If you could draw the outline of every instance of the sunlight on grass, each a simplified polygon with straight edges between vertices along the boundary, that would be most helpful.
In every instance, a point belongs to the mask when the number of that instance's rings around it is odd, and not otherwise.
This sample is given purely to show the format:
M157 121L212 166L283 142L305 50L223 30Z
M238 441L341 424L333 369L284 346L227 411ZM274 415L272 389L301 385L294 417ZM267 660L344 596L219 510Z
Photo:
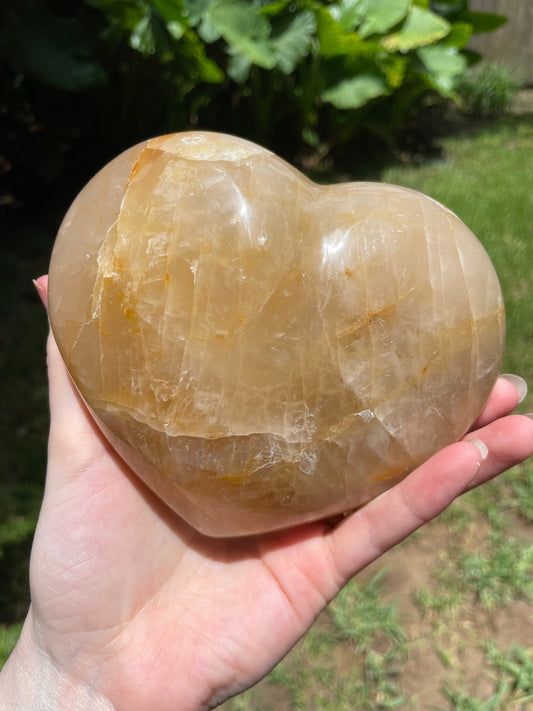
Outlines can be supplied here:
M494 692L487 698L483 700L465 690L453 690L449 688L443 689L443 694L451 702L453 710L460 711L520 711L530 707L533 702L533 650L527 650L515 644L506 652L502 652L493 642L486 645L486 659L492 668L491 675Z
M0 668L4 665L17 641L21 631L23 622L6 627L6 626L0 624Z
M286 691L285 708L295 711L351 711L355 709L377 711L400 708L405 700L395 679L404 662L404 633L397 619L396 605L385 602L381 596L386 572L381 571L363 586L352 580L329 608L322 625L315 626L285 660L275 668L268 678L265 694L275 684ZM254 705L255 693L253 689L223 706L230 711L249 709L260 711L261 701Z

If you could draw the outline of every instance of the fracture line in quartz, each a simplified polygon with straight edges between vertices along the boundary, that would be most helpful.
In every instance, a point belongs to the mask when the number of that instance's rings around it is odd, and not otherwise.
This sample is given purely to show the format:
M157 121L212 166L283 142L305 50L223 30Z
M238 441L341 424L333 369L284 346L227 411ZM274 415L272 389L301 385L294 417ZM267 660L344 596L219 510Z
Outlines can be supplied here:
M180 404L188 402L195 393L187 393L188 385L190 381L190 376L188 364L190 359L189 356L192 333L196 323L198 314L199 285L203 283L204 271L204 264L200 253L199 252L193 279L191 304L188 333L185 335L179 372L177 391ZM187 174L190 170L188 163L186 161L187 171L183 183L187 185ZM185 409L183 409L183 417L185 420L186 414ZM202 239L199 242L199 249L201 249L202 243Z
M472 300L470 291L465 285L465 300L468 304L472 323L472 340L470 346L470 364L468 376L468 396L471 401L474 393L474 375L476 371L476 365L479 355L479 334L475 328L475 316L472 306ZM452 214L447 211L446 217L456 248L458 260L460 265L460 275L464 284L465 275L464 264L462 256L462 252L459 245L457 231L456 227L458 223L456 219L452 219Z
M254 244L252 239L248 209L242 193L234 181L234 187L238 194L241 205L240 212L241 219L244 220L250 246ZM237 387L240 382L242 377L244 353L242 333L242 329L238 329L239 346L237 349L238 358L237 356L236 369L237 373L236 378ZM238 286L236 291L233 295L232 309L234 314L242 312L243 296L244 285L242 279L238 278ZM240 238L238 241L239 265L244 264L243 253L243 246ZM230 421L235 421L234 412L236 405L236 399L234 396L231 403L233 412L226 418ZM222 406L222 397L217 410L217 418L220 422L219 413Z
M166 255L165 273L169 273L169 283L166 284L166 289L165 304L163 314L164 325L160 332L161 345L172 341L168 337L168 308L170 293L170 285L176 276L171 274L171 267L169 257L169 253L173 246L179 242L181 221L176 219L179 203L179 198L180 194L175 199L174 207L169 232L168 245ZM171 416L174 421L177 418L180 405L179 390L179 383L178 385L172 408ZM183 360L184 346L181 353L181 361L178 371L181 379L181 371ZM179 186L186 185L186 180Z
M93 311L94 315L98 322L99 353L100 355L100 373L101 391L105 393L104 374L104 352L102 340L103 334L102 309L103 297L105 286L103 274L106 270L110 256L111 250L111 246L110 242L116 243L118 228L118 223L124 202L125 195L121 202L121 206L117 219L108 232L100 248L98 255L98 267L96 283L100 282L97 303ZM104 261L106 254L107 251L107 261Z
M149 374L148 382L154 384L156 380L153 369L153 362L149 355L149 350L146 343L143 325L139 322L140 348L142 352L139 365L145 369ZM139 293L144 274L147 270L139 269L134 281L132 278L132 291L134 295L134 300L138 305L139 299ZM152 211L152 203L150 200L147 204L144 216L144 224L145 226ZM156 403L156 409L161 408L161 403L157 391L154 391L154 399ZM155 168L162 159L160 155L150 167L150 172L156 172ZM163 421L162 413L159 412L160 421ZM143 285L145 289L147 284L145 279ZM151 256L146 255L149 261ZM147 266L151 267L150 260ZM142 413L146 416L147 413Z
M365 313L369 314L372 310L370 309L369 296L370 289L368 287L369 281L368 272L368 256L371 251L368 244L367 234L364 230L361 234L362 242L362 248L360 253L362 257L360 266L362 267L363 277L363 283L368 286L364 289L365 305ZM375 385L376 379L376 369L375 346L370 329L368 329L368 333L369 345L371 349L371 354L368 359L370 362L370 376L368 380L368 392L366 396L370 402L374 403L376 394L376 389ZM375 211L375 199L372 203Z
M429 251L428 227L421 199L422 198L418 196L417 203L421 218L422 219L414 221L415 229L420 229L423 233L423 249L420 248L419 240L416 244L416 254L417 262L416 277L418 281L422 274L429 284L429 288L426 287L423 291L430 294L431 304L430 306L432 319L435 320L436 311L435 294L432 283L432 273L430 256ZM421 303L418 301L418 316L416 320L416 325L418 336L417 340L419 353L418 359L418 363L421 364L426 360L426 364L422 367L422 374L427 373L433 359L431 353L424 355L423 347L422 330L421 326L427 317ZM422 387L419 382L418 397L422 397ZM425 259L424 266L420 263Z

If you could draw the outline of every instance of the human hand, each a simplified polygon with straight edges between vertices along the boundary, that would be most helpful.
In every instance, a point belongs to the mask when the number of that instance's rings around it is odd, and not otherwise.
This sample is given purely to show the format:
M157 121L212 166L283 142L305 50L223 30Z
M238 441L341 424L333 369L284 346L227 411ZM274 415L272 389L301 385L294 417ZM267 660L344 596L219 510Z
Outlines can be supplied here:
M51 336L48 345L51 421L46 489L32 554L30 576L32 603L19 643L4 670L0 692L0 709L99 709L167 711L209 709L261 679L312 625L316 616L352 576L447 507L458 496L533 454L533 421L526 416L509 415L520 399L512 383L500 377L482 414L464 440L442 450L389 491L347 517L313 523L285 531L239 539L209 539L184 523L141 483L101 435L71 381ZM46 277L36 284L46 304Z

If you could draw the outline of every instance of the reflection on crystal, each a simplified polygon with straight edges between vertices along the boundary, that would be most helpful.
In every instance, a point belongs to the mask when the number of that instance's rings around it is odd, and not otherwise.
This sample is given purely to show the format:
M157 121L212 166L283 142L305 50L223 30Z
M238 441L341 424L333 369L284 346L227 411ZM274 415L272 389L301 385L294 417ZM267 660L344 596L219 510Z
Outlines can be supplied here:
M84 189L67 214L56 241L50 271L50 317L57 342L74 381L112 443L145 482L190 523L210 535L240 535L292 525L356 507L396 482L438 449L462 436L483 406L498 373L503 350L504 318L501 292L493 267L477 239L449 210L418 193L386 184L356 183L324 187L315 185L268 151L243 140L218 134L190 133L154 139L128 150L103 169Z

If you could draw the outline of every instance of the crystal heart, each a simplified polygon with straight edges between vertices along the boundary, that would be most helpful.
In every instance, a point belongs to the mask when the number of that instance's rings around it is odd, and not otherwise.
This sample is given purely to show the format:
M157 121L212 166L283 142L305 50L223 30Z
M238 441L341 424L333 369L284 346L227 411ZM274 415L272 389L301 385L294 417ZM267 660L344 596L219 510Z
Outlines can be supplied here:
M152 139L123 153L99 172L74 201L59 231L50 266L50 317L53 331L72 378L105 434L134 471L174 510L203 533L216 536L249 534L297 524L357 507L395 483L440 448L463 436L482 408L500 369L504 339L504 307L497 277L483 246L456 216L435 201L409 189L363 182L319 187L270 152L244 140L220 134L186 133Z

